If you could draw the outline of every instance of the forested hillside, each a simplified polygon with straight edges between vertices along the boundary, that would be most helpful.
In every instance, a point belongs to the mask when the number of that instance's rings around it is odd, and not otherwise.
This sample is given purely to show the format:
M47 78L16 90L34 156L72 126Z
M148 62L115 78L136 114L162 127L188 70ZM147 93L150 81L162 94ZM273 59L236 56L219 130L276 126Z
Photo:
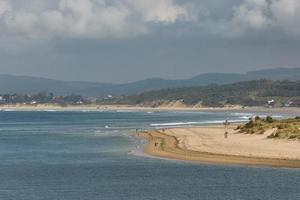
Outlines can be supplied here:
M234 105L249 106L261 106L266 105L268 101L275 100L271 103L281 106L293 100L300 98L300 81L281 81L259 80L248 81L231 84L221 85L211 85L199 87L191 87L172 89L166 89L142 93L138 95L124 97L116 101L116 103L133 104L152 106L158 106L164 103L178 101L184 104L189 105L218 106Z

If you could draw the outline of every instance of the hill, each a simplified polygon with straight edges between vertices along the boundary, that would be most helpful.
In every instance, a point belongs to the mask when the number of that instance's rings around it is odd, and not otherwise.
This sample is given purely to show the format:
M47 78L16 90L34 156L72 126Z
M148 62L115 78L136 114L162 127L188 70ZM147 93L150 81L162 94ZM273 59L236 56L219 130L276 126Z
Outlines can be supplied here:
M84 94L84 91L88 88L97 88L106 87L110 84L95 83L91 82L69 81L64 81L42 78L22 76L4 75L0 75L0 94L14 94L12 93L20 94L35 94L41 92L54 93L59 95L72 94Z
M245 74L229 73L214 73L202 74L186 80L169 80L158 78L153 78L130 83L120 84L108 84L95 82L73 81L64 81L42 78L22 76L0 75L0 92L1 94L5 93L30 94L41 92L53 93L59 95L77 94L85 96L95 96L118 95L131 95L153 90L184 87L201 86L212 84L228 84L242 81L263 79L274 80L300 80L300 68L280 68L278 69L272 69L249 72Z
M282 81L260 80L255 80L223 85L212 85L197 87L191 87L172 89L166 89L155 91L146 92L138 95L128 96L118 100L117 103L133 104L137 104L145 106L159 106L168 103L180 102L183 104L191 106L196 106L221 107L229 105L254 106L264 106L270 100L275 100L270 103L274 107L277 101L279 107L289 100L300 98L300 81Z

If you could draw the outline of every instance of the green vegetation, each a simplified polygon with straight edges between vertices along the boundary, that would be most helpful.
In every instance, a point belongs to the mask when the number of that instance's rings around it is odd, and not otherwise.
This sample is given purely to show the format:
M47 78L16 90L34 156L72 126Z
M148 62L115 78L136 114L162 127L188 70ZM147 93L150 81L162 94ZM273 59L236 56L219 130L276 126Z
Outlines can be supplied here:
M34 94L30 95L26 94L27 95L15 94L4 94L0 95L0 105L3 104L22 104L26 105L26 104L30 105L39 104L45 104L50 103L64 105L69 105L67 104L74 105L86 103L89 103L87 99L79 95L56 96L52 93L49 94L45 93L37 93L39 94Z
M187 105L194 105L199 104L210 107L223 107L229 105L254 106L264 106L270 99L277 103L275 106L282 106L291 99L300 98L300 81L279 81L259 80L223 85L211 85L199 87L192 87L172 89L167 89L147 92L132 96L125 96L114 103L134 104L152 106L175 101L180 101Z
M265 118L261 118L257 116L254 119L250 118L248 123L238 126L237 129L240 133L251 134L263 134L267 132L265 131L272 130L274 131L271 134L266 137L270 138L278 138L283 139L281 138L290 139L300 139L300 118L298 117L293 118L295 119L290 119L276 120L269 116Z

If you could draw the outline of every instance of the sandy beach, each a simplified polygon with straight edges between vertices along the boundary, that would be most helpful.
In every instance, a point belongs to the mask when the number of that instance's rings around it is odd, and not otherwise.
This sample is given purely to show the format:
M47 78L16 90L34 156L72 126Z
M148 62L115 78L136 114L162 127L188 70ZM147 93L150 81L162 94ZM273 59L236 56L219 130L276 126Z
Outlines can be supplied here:
M233 129L237 126L229 126L229 134L226 140L224 136L224 126L220 125L209 125L211 126L206 126L187 128L175 128L163 130L155 130L147 132L139 133L139 137L143 137L148 140L148 144L145 148L145 153L155 156L174 159L193 161L205 163L226 164L249 165L280 167L300 168L300 142L296 141L275 139L267 139L266 136L271 133L272 129L262 135L249 135L238 133Z
M11 104L7 105L3 104L4 105L0 105L0 110L5 111L50 111L103 111L108 110L116 111L114 110L141 111L193 111L214 112L225 111L232 112L263 112L273 114L289 114L295 116L300 115L300 108L290 107L275 108L257 107L246 107L242 108L241 106L229 107L189 107L185 106L181 107L176 106L148 107L136 105L121 105L115 104L111 105L99 104L90 104L74 105L70 105L62 106L58 104L39 104L33 105L15 104Z

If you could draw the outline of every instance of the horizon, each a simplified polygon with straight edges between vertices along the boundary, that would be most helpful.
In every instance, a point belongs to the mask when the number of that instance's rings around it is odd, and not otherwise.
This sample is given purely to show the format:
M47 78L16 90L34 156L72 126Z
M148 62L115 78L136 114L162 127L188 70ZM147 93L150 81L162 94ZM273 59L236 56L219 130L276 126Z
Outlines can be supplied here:
M275 70L282 70L280 69L286 70L284 69L289 70L300 69L300 68L293 67L289 67L283 68L285 67L280 67L278 68L267 68L256 70L247 71L238 73L239 72L209 72L197 74L193 76L184 78L174 79L170 79L162 77L146 77L143 79L134 80L126 82L102 82L83 80L72 80L64 79L66 80L61 79L49 78L51 77L34 76L18 74L9 74L1 73L0 75L7 76L12 76L19 77L45 79L56 81L71 82L86 82L93 83L112 84L116 84L114 85L121 84L128 84L137 82L142 81L154 79L169 80L175 80L173 81L180 80L187 80L192 79L199 76L203 75L212 74L232 74L245 75L252 72L262 71Z
M244 0L240 1L234 0L223 2L207 0L198 1L194 0L94 0L47 0L43 1L29 0L1 0L0 5L0 24L1 28L0 41L0 71L5 74L20 75L70 81L85 81L105 83L127 83L154 77L166 79L186 79L196 75L212 72L229 73L233 72L240 73L271 68L286 68L293 67L300 68L300 58L296 52L300 52L300 26L299 21L300 5L297 0Z

